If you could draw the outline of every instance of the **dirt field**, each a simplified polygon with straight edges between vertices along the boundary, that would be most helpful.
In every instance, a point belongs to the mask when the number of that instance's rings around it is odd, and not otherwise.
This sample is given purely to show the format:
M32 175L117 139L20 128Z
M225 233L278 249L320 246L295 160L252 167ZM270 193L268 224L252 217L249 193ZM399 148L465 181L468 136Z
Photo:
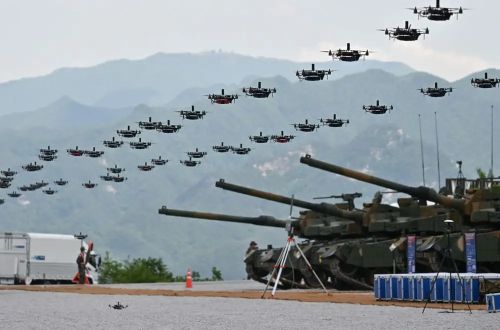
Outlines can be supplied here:
M152 289L138 289L116 288L101 286L74 285L58 286L29 286L18 285L14 286L0 286L0 290L18 290L38 292L49 292L104 295L122 295L145 296L167 296L190 297L213 297L230 298L261 299L262 291L253 290L249 291L200 291L178 290ZM278 291L273 299L268 291L264 299L287 300L306 302L320 302L341 303L367 305L392 306L423 308L424 304L417 302L388 302L375 300L372 292L330 292L328 295L323 292L317 291ZM451 305L448 303L429 303L428 308L448 309ZM472 310L486 310L484 305L470 305ZM454 304L454 308L458 310L465 310L468 306L461 304Z

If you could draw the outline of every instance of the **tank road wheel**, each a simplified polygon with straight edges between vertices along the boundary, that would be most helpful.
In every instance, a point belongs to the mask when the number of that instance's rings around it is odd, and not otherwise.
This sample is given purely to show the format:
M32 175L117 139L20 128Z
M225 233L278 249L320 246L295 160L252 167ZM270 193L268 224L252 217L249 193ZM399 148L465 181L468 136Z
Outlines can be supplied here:
M321 285L316 278L311 270L307 267L302 269L301 270L301 271L304 281L309 288L321 288ZM324 271L320 269L314 269L314 270L323 284L323 285L328 286L328 277L325 271Z
M333 258L329 265L329 269L332 277L335 281L335 288L339 290L372 290L373 286L366 284L362 279L358 278L358 268L346 264L337 258Z

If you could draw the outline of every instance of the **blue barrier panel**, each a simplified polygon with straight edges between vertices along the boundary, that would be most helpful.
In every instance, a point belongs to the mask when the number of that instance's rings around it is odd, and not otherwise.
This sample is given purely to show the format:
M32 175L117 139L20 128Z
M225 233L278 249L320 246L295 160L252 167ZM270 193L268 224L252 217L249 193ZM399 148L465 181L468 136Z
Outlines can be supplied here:
M452 287L454 295L452 297L453 301L456 302L463 302L464 300L464 296L463 298L465 286L464 279L465 278L461 278L461 280L455 275L452 279L452 283L453 283ZM464 287L461 286L464 285Z
M450 302L451 300L450 280L450 279L451 278L447 275L443 277L443 302Z
M493 312L500 311L500 293L495 293L493 294L487 294L486 296L486 300L487 308L488 312Z
M408 301L411 300L410 297L410 289L411 277L409 276L403 276L399 279L402 283L402 300Z
M391 292L390 287L391 289L390 280L390 276L386 276L388 277L384 277L385 287L385 300L390 300L391 298Z
M418 293L417 295L418 287L418 280L416 276L412 276L410 279L411 283L411 293L410 291L411 296L411 300L416 301L418 300Z
M398 299L398 277L394 275L393 274L390 278L391 292L390 300L394 300Z
M465 284L465 301L469 303L478 303L480 299L480 287L479 278L475 277L469 277L464 280Z
M416 299L418 301L422 301L424 300L423 295L423 291L422 280L423 280L422 276L419 276L415 278L416 280L416 286L417 290Z
M422 287L422 299L423 301L427 301L429 299L432 277L431 275L427 275L422 277L421 285Z
M431 281L432 281L434 281L433 287L432 288L431 301L435 302L439 302L443 301L443 289L445 278L443 275L438 275L437 278L434 276ZM432 286L432 282L431 283Z

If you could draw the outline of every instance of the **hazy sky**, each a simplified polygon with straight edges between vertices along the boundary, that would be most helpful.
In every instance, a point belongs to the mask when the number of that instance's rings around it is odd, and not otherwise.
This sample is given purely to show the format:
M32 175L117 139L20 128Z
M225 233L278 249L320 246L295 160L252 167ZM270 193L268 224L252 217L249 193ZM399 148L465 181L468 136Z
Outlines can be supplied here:
M88 0L0 0L0 81L45 74L61 67L90 66L109 60L122 58L139 59L158 52L199 52L219 49L248 55L308 61L328 60L327 56L319 51L324 49L343 47L349 40L354 48L369 49L377 51L370 58L405 62L416 69L435 73L452 81L474 71L490 67L500 67L500 1L473 0L441 0L443 6L461 6L473 9L462 14L458 21L454 18L447 22L432 22L425 19L418 20L407 7L428 5L436 0L366 0L361 1L315 0ZM378 28L402 26L407 19L417 28L429 27L430 35L424 40L409 42L390 41Z

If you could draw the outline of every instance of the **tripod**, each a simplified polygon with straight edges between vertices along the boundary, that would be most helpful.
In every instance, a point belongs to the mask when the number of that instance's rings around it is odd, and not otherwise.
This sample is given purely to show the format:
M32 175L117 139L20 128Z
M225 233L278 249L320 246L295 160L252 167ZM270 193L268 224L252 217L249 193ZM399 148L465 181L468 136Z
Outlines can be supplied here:
M469 311L472 315L472 312L470 306L466 299L465 294L465 286L463 281L460 275L458 268L454 259L452 258L451 253L450 238L451 226L454 221L449 219L443 221L447 225L446 232L447 242L447 246L443 253L443 257L441 261L437 272L431 283L431 287L430 289L428 298L426 302L422 311L422 315L425 312L427 305L431 300L432 292L435 290L436 282L446 260L451 261L459 282L462 292L462 296L466 303ZM451 285L452 272L450 269L449 274L449 283L448 287L450 291L449 295L451 304L451 312L454 313L454 296L450 293L455 291L455 287Z
M300 247L296 242L291 228L289 228L288 233L288 237L287 242L285 246L282 250L279 256L268 281L265 289L261 297L263 299L265 295L275 274L278 268L278 271L272 291L271 296L273 298L277 289L278 284L282 273L283 268L285 268L286 263L292 244L294 244L303 259L306 263L309 269L314 275L317 280L320 284L326 294L329 294L326 288L314 270ZM287 227L291 227L291 225L287 225Z

